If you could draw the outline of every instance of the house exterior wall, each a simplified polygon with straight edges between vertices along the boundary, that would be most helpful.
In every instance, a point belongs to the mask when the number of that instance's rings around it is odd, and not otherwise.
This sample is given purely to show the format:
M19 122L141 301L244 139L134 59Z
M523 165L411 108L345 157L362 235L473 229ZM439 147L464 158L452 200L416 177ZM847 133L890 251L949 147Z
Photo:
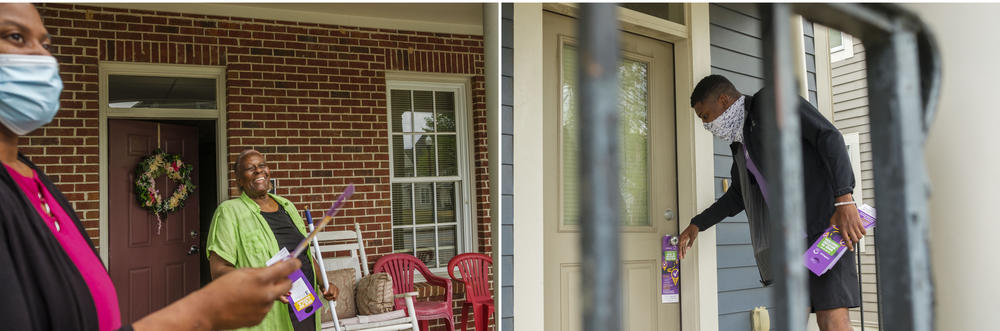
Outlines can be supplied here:
M370 263L392 251L391 201L385 76L387 71L461 75L470 77L470 166L476 240L470 250L489 253L492 249L488 176L483 36L357 27L90 6L48 3L37 6L52 37L52 52L60 62L64 86L61 109L53 123L23 138L20 150L47 172L71 202L95 244L99 241L98 132L98 61L226 66L227 167L244 148L255 148L267 155L273 177L279 180L278 194L291 200L300 208L320 209L338 196L333 188L355 183L357 191L344 212L342 224L361 223ZM237 192L229 186L230 196Z
M763 287L760 283L749 235L749 226L744 212L725 220L717 225L717 238L719 330L750 330L751 310L759 306L774 308L771 301L772 289ZM763 87L763 53L760 32L761 17L755 4L710 4L712 74L726 75L743 94L753 94ZM731 183L730 172L732 164L732 155L728 143L718 138L714 138L715 190L717 200ZM817 106L816 61L812 23L802 20L806 80L809 102Z
M831 64L831 78L833 110L833 123L843 134L858 133L860 138L861 168L861 177L855 181L862 186L863 202L875 207L875 195L873 175L868 108L865 53L861 39L854 38L854 56ZM864 312L865 327L878 326L879 314L875 259L875 240L877 228L869 231L865 243L866 249L860 256L862 297ZM851 309L851 318L855 325L860 326L861 308Z
M281 184L277 193L298 204L315 202L317 207L337 196L330 186L355 183L361 196L349 203L346 215L360 223L373 241L367 246L374 257L391 252L391 230L385 76L387 70L471 75L472 85L473 178L477 208L478 251L489 251L489 230L482 36L459 35L298 23L82 6L69 4L42 4L38 7L53 39L53 54L59 59L65 84L61 109L54 123L28 136L22 150L57 180L95 240L98 214L97 163L98 61L113 61L227 66L228 164L244 148L257 148L267 155Z
M513 3L503 3L501 7L501 90L501 133L502 137L501 150L501 166L503 175L501 179L501 199L499 208L503 209L501 217L501 279L501 304L498 311L503 331L514 331L514 317L513 313L514 293L513 273L514 269L514 244L513 187L514 183L513 168L514 164L513 127L514 108L513 95L513 78L514 74L513 59L514 40L513 35Z
M816 50L815 43L814 27L812 23L804 19L802 20L803 28L803 32L806 73L806 81L808 97L806 97L813 106L818 106L817 81Z
M719 330L750 330L751 310L758 306L772 307L771 300L772 290L761 285L749 237L749 228L745 212L717 224L717 253ZM709 4L712 73L723 75L730 79L739 91L745 94L753 94L763 86L762 42L760 36L760 17L755 4ZM730 172L732 160L729 144L714 136L715 196L717 200L725 192L723 182L731 183Z

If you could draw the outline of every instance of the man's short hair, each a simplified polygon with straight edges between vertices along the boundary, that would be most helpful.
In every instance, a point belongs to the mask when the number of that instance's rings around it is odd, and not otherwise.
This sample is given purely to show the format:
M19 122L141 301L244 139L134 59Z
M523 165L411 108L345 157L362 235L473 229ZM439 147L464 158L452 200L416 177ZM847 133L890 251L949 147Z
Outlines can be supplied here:
M710 75L703 78L695 87L690 98L691 107L694 107L696 103L712 98L716 98L723 93L727 93L734 97L739 97L740 93L728 79L721 75Z

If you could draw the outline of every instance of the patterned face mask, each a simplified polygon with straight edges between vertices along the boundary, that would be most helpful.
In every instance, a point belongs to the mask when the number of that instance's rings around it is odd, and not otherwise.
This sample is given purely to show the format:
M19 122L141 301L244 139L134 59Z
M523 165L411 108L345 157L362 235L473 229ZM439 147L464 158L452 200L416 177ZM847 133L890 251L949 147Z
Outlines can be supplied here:
M742 134L745 117L744 100L746 96L741 96L738 100L731 105L723 114L711 122L704 124L705 129L709 131L714 135L729 142L742 142L743 138Z

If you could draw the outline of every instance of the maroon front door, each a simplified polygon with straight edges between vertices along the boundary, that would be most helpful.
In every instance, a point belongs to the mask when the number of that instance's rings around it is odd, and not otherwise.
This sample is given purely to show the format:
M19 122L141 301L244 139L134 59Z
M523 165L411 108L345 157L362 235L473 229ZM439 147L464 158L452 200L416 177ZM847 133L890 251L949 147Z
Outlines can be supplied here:
M199 253L199 194L197 188L186 201L182 209L164 218L158 234L156 216L139 206L134 189L136 164L158 147L168 153L180 155L183 161L194 166L190 178L198 186L198 129L193 127L134 120L109 120L109 167L108 171L109 211L108 233L109 237L109 271L118 295L123 323L132 323L195 290L200 286ZM164 200L170 197L177 184L161 175L155 182Z

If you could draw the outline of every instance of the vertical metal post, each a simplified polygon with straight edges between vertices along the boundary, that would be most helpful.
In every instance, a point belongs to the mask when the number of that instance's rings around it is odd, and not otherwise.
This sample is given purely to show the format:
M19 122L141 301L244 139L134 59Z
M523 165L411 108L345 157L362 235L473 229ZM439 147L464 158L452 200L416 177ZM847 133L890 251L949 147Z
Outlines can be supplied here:
M619 174L619 148L618 83L619 39L616 4L581 4L580 18L578 23L579 49L578 73L580 90L578 103L580 108L579 127L580 155L579 159L580 179L580 211L582 266L583 329L589 331L621 330L620 257L619 219L620 215Z
M892 299L879 307L885 321L884 330L933 330L933 292L930 275L931 271L929 262L927 201L929 189L924 156L925 115L921 95L921 77L917 35L908 17L894 17L889 23L893 28L887 35L866 44L868 83L871 112L872 141L876 198L878 207L879 233L884 235L876 236L879 280L879 290L891 294Z
M771 94L766 93L762 127L765 133L763 157L769 192L771 262L776 288L774 300L777 311L776 330L800 330L805 327L808 306L805 269L802 264L802 253L805 249L805 231L800 127L798 109L798 97L796 93L789 22L791 13L789 4L779 4L762 5L763 26L765 61L765 86L771 90Z

